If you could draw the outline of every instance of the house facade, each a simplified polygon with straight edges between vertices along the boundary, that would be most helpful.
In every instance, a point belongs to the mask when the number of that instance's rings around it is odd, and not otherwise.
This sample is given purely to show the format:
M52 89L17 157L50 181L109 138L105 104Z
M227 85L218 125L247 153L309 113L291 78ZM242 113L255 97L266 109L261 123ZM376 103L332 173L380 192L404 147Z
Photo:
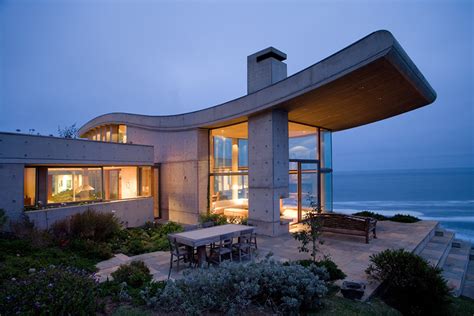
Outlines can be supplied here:
M291 76L287 77L286 54L270 47L247 57L247 95L213 107L190 113L168 116L150 116L122 113L111 113L96 117L80 128L79 133L84 140L47 139L52 143L65 141L69 150L79 149L76 156L71 152L68 157L53 144L49 153L56 162L32 161L29 156L19 157L27 151L34 156L37 152L34 136L0 134L0 139L31 137L31 143L22 145L24 150L0 156L0 178L11 177L10 165L16 165L17 177L25 180L16 189L19 202L15 212L22 211L28 203L36 207L40 201L60 209L80 207L76 205L78 196L85 204L95 200L94 207L111 211L110 205L118 205L130 202L148 204L137 206L143 210L120 215L132 226L154 217L190 224L197 222L200 214L216 213L237 217L248 217L249 223L256 226L261 234L276 235L287 232L289 223L299 222L313 205L325 211L332 211L332 133L385 119L432 103L436 98L435 92L392 35L386 31L377 31L319 62ZM35 189L30 186L32 174L35 174ZM53 211L36 210L25 213L29 214ZM5 141L0 141L1 153L5 148ZM30 190L36 191L35 195L26 193ZM66 162L72 155L76 160ZM138 220L129 220L128 216Z

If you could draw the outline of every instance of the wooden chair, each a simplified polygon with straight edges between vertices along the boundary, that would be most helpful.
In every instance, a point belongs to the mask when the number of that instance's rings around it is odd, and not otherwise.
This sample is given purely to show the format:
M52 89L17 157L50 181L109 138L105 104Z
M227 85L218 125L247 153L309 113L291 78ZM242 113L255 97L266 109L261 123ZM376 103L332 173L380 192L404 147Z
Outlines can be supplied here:
M173 262L177 262L177 270L179 273L179 265L180 261L186 262L189 256L189 252L186 246L180 245L176 240L174 236L168 234L168 238L170 250L170 266L169 270L168 279L170 278ZM193 259L189 260L189 261L191 265L192 260ZM177 258L174 260L172 259Z
M228 255L229 256L229 260L232 261L233 238L233 234L225 234L220 237L220 240L218 244L216 244L212 249L211 247L210 256L208 262L211 263L211 262L220 264L222 261L224 256ZM213 257L217 257L217 260Z
M242 262L242 257L247 257L250 261L252 258L252 247L251 245L252 231L243 231L239 237L238 238L238 242L232 246L234 247L234 248L237 252L239 258L239 262Z

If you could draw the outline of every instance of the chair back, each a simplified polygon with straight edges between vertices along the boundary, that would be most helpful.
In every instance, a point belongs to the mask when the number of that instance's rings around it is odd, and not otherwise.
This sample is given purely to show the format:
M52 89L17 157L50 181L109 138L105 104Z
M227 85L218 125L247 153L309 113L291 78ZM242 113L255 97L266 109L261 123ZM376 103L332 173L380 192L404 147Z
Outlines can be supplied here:
M233 243L233 234L231 233L229 234L225 234L220 236L220 246L222 247L231 248Z
M212 227L214 226L214 222L210 221L202 223L202 228L207 228Z
M195 230L199 228L198 225L186 225L188 226L184 226L184 231L187 232L185 231L190 231Z
M178 253L179 249L177 248L179 248L175 237L171 235L169 235L167 236L168 240L170 249L170 252L174 253Z
M254 231L250 230L245 230L247 231L242 231L239 237L239 243L251 243L252 233Z

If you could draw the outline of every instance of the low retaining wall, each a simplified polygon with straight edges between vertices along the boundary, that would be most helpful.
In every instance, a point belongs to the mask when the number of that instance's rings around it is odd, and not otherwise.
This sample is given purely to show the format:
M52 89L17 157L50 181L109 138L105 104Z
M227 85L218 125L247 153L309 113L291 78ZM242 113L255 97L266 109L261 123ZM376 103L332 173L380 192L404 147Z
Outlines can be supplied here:
M126 200L114 201L82 205L68 206L41 210L29 211L25 212L29 219L34 222L36 228L47 229L55 222L69 217L75 214L84 212L89 209L101 212L112 212L122 223L126 227L135 227L143 225L146 221L153 221L154 217L153 212L153 198L151 197Z

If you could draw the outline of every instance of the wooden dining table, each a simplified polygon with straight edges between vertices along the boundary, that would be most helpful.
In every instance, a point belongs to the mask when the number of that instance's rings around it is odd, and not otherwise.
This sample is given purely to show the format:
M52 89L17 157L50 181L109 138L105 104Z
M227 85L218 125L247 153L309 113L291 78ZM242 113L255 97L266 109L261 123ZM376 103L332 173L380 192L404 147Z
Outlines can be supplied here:
M219 242L222 235L232 234L235 237L239 237L242 232L254 232L256 227L236 224L226 224L217 226L178 233L173 233L172 235L178 243L194 248L197 248L198 262L198 266L202 267L206 262L206 246L216 242Z

